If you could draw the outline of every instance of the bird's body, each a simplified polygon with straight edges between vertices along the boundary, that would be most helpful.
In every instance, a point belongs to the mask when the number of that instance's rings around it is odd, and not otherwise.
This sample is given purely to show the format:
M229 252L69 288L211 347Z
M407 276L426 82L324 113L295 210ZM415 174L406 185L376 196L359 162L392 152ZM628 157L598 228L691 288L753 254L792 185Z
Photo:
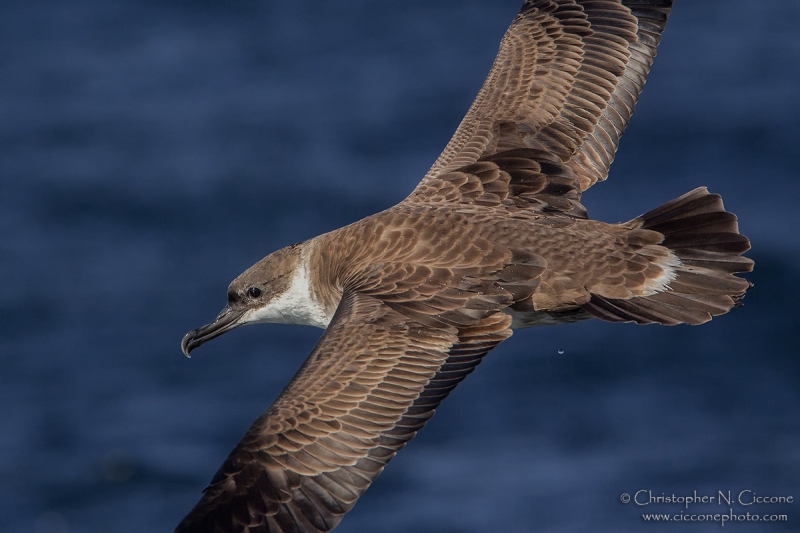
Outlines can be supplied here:
M668 324L700 324L734 307L750 285L734 274L752 269L752 261L740 255L750 247L747 238L739 234L735 215L725 212L720 197L700 188L628 222L615 225L589 219L580 201L582 192L606 176L620 136L630 118L671 7L671 0L528 0L508 32L484 87L448 146L416 189L398 205L332 232L270 254L230 283L227 306L214 323L186 334L182 346L185 352L239 325L267 322L303 324L325 328L325 333L301 369L271 407L259 417L213 479L200 502L178 528L178 532L315 532L332 530L388 462L432 416L436 407L493 347L511 336L512 329L589 319Z
M674 267L680 263L673 254L658 245L661 235L650 235L651 245L645 246L646 230L596 221L533 215L511 208L501 224L497 224L497 210L479 207L457 208L450 206L407 206L401 205L281 251L277 257L281 263L294 265L282 300L271 305L276 314L262 312L253 321L292 323L327 327L345 291L353 290L378 296L398 308L432 306L443 325L461 323L457 311L447 319L441 318L441 311L450 310L441 300L443 290L458 290L465 277L483 283L496 282L501 286L519 285L490 309L515 316L515 326L556 323L561 312L565 321L574 316L590 317L585 313L578 313L576 308L588 302L591 295L627 297L654 293L676 277ZM498 272L514 267L513 278L499 281ZM277 265L258 265L259 270L282 271ZM636 241L632 245L628 239L632 231ZM253 276L248 270L243 277Z

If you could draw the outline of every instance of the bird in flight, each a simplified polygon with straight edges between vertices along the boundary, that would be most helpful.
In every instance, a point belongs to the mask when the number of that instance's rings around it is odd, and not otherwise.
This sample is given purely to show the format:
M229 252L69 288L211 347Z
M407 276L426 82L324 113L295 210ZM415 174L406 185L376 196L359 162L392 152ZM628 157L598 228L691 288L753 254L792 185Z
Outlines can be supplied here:
M751 246L718 196L701 187L630 221L614 225L589 219L581 200L582 192L605 178L653 61L673 0L527 0L507 31L486 81L450 142L412 193L395 206L334 231L271 253L229 284L226 306L214 322L186 334L181 345L185 353L238 326L268 322L312 325L326 329L311 354L271 407L254 422L175 532L312 533L332 530L398 451L416 435L450 391L476 367L486 353L511 336L513 329L598 318L606 321L698 325L735 307L751 284L734 274L752 270L753 261L741 255Z

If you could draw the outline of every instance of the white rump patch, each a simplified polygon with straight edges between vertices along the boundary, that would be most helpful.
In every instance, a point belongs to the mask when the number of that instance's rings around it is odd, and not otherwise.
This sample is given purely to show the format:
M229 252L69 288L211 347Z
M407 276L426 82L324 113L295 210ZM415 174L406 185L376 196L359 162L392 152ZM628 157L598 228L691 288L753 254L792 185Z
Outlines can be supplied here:
M662 274L657 277L647 280L643 287L643 292L642 296L648 296L653 294L670 290L670 283L678 277L678 273L677 269L683 265L679 259L672 251L668 251L668 256L653 260L653 263L662 269Z
M332 319L321 305L313 298L310 288L310 282L306 261L301 261L294 274L286 291L278 297L274 298L263 307L246 312L241 320L241 324L270 323L275 323L309 325L325 329Z

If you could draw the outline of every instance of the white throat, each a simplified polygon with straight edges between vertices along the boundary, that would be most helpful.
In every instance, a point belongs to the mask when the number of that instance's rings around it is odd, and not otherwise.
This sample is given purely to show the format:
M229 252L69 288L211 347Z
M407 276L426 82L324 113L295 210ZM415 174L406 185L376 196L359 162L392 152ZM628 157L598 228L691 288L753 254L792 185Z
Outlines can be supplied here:
M313 298L310 286L310 281L306 259L302 258L295 271L287 289L284 293L273 299L263 307L246 312L242 319L242 324L267 323L275 323L309 325L325 329L332 318L319 303Z

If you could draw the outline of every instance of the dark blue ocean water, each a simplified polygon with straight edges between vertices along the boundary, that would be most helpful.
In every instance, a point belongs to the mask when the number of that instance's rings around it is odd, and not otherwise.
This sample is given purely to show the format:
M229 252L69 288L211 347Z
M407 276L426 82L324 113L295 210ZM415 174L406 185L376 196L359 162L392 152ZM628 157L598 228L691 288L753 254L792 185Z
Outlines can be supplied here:
M451 135L481 83L520 0L294 1L7 1L0 2L0 531L47 533L172 531L252 420L269 405L303 360L320 333L308 327L268 326L238 330L201 348L190 361L179 352L183 333L211 320L224 304L228 281L273 249L317 235L394 204L408 194ZM702 184L721 194L752 241L756 268L744 307L699 328L642 327L594 322L519 332L491 355L445 402L430 425L395 459L336 531L349 532L559 532L718 531L719 524L642 524L641 512L727 513L728 506L623 505L619 494L651 489L655 495L751 491L800 498L800 337L798 330L800 228L800 3L789 0L678 1L652 74L608 180L583 197L593 218L624 221ZM787 513L787 523L728 524L725 531L800 531L800 504L733 507L735 513Z

